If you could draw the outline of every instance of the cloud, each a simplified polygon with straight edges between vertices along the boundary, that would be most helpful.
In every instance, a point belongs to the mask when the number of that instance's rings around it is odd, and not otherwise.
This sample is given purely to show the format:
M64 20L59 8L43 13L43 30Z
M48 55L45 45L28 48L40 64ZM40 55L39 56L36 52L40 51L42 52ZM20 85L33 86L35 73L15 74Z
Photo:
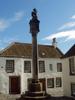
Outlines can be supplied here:
M17 37L19 36L17 35L14 37L15 36L11 37L4 37L0 39L0 50L4 49L6 47L10 44L16 41L17 43L19 40Z
M75 39L75 30L67 30L69 31L64 31L55 33L48 36L43 39L46 40L50 40L54 38L65 38L66 40L65 41L72 39Z
M4 38L4 40L2 42L5 44L9 44L18 40L14 37L15 38Z
M0 19L0 31L2 31L9 27L9 22L3 19Z
M75 27L75 21L71 19L75 19L75 15L72 15L70 18L72 21L66 23L57 29L60 30L69 29Z
M11 44L9 43L17 41L19 40L15 37L10 37L6 38L0 39L0 45L3 44Z
M22 11L17 12L15 13L13 18L10 19L10 22L14 22L22 20L23 16L24 18L25 13Z
M24 15L24 12L22 11L18 12L16 12L12 18L6 19L0 19L0 31L3 31L9 27L14 23L23 19Z
M74 15L70 17L72 18L70 19L75 19L75 15Z
M57 29L60 30L67 29L75 27L75 22L69 22L67 23L66 23L62 26L59 28Z
M57 29L59 32L55 33L52 34L44 38L43 40L52 40L54 38L61 39L59 40L63 39L64 41L62 42L65 42L69 40L75 40L75 27L74 29L75 25L75 21L73 20L71 21L66 23ZM75 15L74 15L69 18L71 19L75 19ZM66 30L65 31L65 29L66 29Z

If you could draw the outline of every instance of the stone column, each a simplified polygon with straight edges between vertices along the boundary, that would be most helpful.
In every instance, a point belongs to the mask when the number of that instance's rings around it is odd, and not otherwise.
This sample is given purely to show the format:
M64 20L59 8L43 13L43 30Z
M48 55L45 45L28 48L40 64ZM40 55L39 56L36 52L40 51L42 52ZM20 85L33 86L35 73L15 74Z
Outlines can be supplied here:
M42 83L39 82L38 77L38 64L37 49L37 34L39 31L39 24L40 22L37 17L37 13L36 9L33 9L32 14L31 12L32 18L29 23L30 27L30 32L32 36L32 62L33 66L32 64L33 69L32 78L32 82L29 84L28 91L25 91L25 94L22 95L20 99L21 100L46 100L46 93L44 90L43 92Z
M32 64L33 70L32 77L34 80L38 80L38 65L37 61L38 63L37 52L37 34L39 31L39 24L40 22L37 17L37 13L36 9L33 9L32 14L31 12L32 18L29 23L30 27L30 32L32 36L32 62L33 66Z

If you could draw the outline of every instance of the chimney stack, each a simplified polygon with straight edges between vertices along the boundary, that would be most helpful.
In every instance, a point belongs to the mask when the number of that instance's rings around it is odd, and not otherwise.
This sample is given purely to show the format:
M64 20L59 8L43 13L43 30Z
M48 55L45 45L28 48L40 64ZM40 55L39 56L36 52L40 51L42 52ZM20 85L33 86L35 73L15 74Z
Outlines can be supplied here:
M53 45L56 49L57 45L56 38L53 38L52 43L52 47Z

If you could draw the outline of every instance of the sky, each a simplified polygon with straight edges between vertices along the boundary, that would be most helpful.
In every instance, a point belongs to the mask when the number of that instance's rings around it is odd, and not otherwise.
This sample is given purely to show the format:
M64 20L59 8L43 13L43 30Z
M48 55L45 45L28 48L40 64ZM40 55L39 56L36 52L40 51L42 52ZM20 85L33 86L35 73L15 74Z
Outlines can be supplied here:
M75 0L0 0L0 50L4 49L5 48L11 44L13 42L17 42L32 43L32 39L30 31L29 22L31 18L31 13L34 7L35 8L36 8L38 12L38 18L40 21L40 31L37 38L38 44L52 45L52 39L55 38L56 38L58 48L64 53L66 53L75 43Z

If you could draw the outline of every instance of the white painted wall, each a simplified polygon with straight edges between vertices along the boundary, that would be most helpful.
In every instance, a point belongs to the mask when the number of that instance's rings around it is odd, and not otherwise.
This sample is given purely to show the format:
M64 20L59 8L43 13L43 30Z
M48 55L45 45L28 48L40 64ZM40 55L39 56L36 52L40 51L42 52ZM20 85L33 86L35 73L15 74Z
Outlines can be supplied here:
M71 96L71 83L75 82L75 75L70 75L69 62L69 58L65 58L63 61L63 82L64 94L66 96ZM74 56L74 60L75 62L75 58Z
M62 83L62 87L56 87L56 77L61 77L62 79L62 72L57 72L57 63L62 63L62 60L60 59L55 58L57 59L52 58L54 59L46 59L46 78L54 78L54 88L50 89L52 88L47 88L47 84L46 83L47 93L49 93L53 96L63 96L63 85ZM49 64L52 64L53 66L53 70L52 73L49 69ZM63 82L63 79L62 80Z
M0 57L0 70L1 80L0 84L2 88L0 91L3 93L8 94L9 94L9 76L20 76L21 77L22 70L21 65L21 58L8 58ZM14 65L15 69L14 73L7 73L5 70L5 68L6 60L10 60L8 59L16 61L15 62L15 67Z
M25 92L26 90L27 92L27 80L28 78L32 78L32 73L24 73L24 61L27 60L33 61L31 59L17 58L12 58L0 57L0 92L7 94L9 94L9 76L20 76L21 78L21 93ZM63 61L61 59L57 59L51 58L53 59L43 58L44 59L39 58L39 60L44 60L45 62L45 71L47 72L43 73L39 73L39 76L37 77L42 78L46 78L47 81L47 78L52 78L56 79L56 77L62 77L62 72L57 72L57 63L59 63ZM46 85L46 91L50 94L54 96L62 96L64 94L63 91L63 85L62 83L62 87L58 88L56 88L56 84L55 82L54 88L50 89L52 88L47 88L47 82ZM15 60L15 72L13 73L6 73L5 68L6 59L7 60L11 60L9 59ZM53 70L52 73L49 69L49 64L53 64Z

